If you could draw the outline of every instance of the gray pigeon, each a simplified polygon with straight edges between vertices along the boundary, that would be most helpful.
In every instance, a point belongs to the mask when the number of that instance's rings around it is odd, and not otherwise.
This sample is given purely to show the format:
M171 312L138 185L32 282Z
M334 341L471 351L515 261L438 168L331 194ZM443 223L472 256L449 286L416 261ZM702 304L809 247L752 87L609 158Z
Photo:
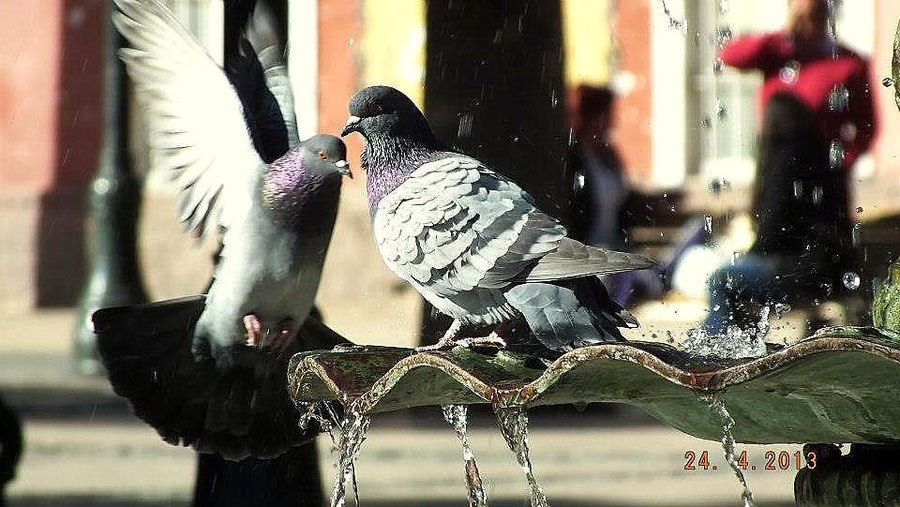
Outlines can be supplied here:
M405 94L388 86L371 86L356 93L349 103L350 116L341 136L358 131L367 141L361 160L368 177L367 188L373 233L378 248L389 268L415 287L433 307L455 319L434 350L455 344L504 346L511 326L523 318L534 337L545 347L560 352L600 342L623 340L618 326L637 327L635 318L611 300L597 276L652 267L654 261L642 256L587 246L566 236L566 229L554 218L536 209L533 198L508 178L472 158L449 149L437 140L424 116Z
M344 142L333 136L320 135L298 142L284 63L256 51L249 40L241 41L246 56L228 76L158 0L114 0L120 11L113 15L116 26L132 45L120 53L136 86L137 96L147 114L150 142L159 165L171 174L180 189L180 219L187 229L201 236L222 232L220 259L207 295L134 307L99 310L93 317L100 353L116 391L129 398L138 415L152 424L168 440L219 452L231 458L274 456L297 443L296 422L285 388L285 364L292 354L303 349L330 347L341 339L318 323L308 322L336 215L342 175L350 175ZM286 136L283 148L276 141L275 130ZM253 434L262 439L248 444L241 438ZM272 118L281 118L281 125L273 125Z

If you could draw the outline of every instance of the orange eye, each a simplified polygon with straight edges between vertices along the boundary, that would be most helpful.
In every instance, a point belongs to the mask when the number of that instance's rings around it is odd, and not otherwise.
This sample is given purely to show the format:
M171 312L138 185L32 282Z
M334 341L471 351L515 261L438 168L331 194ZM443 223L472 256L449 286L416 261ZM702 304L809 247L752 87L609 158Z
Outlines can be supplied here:
M319 151L317 154L320 159L325 160L327 157L327 153L324 151Z

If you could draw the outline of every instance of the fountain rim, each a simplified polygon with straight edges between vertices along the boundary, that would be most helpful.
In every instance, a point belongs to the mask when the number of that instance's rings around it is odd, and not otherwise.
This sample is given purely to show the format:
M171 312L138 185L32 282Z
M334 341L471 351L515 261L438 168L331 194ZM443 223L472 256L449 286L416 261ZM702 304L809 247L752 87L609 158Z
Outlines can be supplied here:
M364 393L348 393L342 390L335 380L316 359L320 355L342 353L330 351L314 351L297 354L292 360L288 371L290 395L297 403L308 400L298 400L300 389L307 377L314 376L339 400L346 405L353 404L364 413L372 412L381 400L403 377L416 368L428 367L436 369L449 376L487 403L507 407L533 404L565 374L581 365L597 359L611 359L629 362L640 366L677 385L699 392L716 392L763 375L801 358L827 352L861 352L900 364L900 350L877 342L858 338L861 331L873 332L872 328L829 328L797 343L761 357L740 360L720 369L699 365L686 365L682 367L671 364L649 351L647 342L621 342L597 345L576 349L559 357L534 379L514 388L499 388L491 386L467 371L454 360L451 352L440 351L416 352L411 349L378 347L378 350L393 350L407 354L384 372Z

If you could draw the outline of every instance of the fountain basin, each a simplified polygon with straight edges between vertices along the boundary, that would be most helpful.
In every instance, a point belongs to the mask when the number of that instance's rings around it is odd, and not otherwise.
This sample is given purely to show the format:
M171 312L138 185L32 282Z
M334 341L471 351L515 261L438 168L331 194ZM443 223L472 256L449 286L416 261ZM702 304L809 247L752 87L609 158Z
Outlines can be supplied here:
M698 394L719 392L736 422L733 432L737 442L762 444L817 442L900 443L900 343L896 337L871 328L828 328L798 343L756 359L711 362L692 357L664 344L640 342L612 343L578 349L560 357L546 366L539 358L522 353L502 352L492 355L457 347L450 351L415 353L412 349L359 346L348 350L303 352L293 357L289 367L289 393L296 404L335 399L355 406L361 413L370 414L427 405L490 403L504 407L615 402L637 405L659 420L697 438L720 440L721 424Z

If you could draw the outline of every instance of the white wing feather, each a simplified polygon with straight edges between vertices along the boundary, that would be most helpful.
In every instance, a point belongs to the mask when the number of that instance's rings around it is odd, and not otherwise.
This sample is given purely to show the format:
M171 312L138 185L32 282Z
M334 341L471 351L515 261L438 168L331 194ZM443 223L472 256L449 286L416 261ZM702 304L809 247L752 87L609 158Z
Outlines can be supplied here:
M158 0L114 0L120 11L114 14L115 26L130 43L130 48L122 49L120 54L137 89L138 99L148 115L149 142L156 155L156 161L172 174L181 194L180 218L186 228L199 235L205 235L218 226L226 227L248 210L252 198L255 180L263 163L255 150L245 122L241 104L236 92L221 69L195 39Z

